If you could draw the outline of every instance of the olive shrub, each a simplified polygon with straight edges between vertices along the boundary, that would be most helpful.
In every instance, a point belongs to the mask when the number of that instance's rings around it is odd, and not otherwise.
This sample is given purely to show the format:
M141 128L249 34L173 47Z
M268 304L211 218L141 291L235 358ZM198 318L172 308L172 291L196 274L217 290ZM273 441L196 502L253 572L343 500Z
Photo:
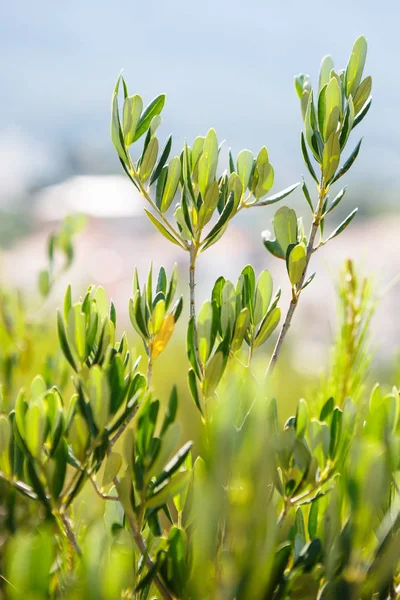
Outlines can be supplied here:
M346 69L336 71L331 56L323 58L317 88L304 73L294 78L304 124L300 147L313 188L304 180L270 196L275 174L265 146L256 155L244 149L235 157L229 152L228 169L224 171L216 132L212 128L171 158L172 137L161 148L157 134L166 97L160 94L145 109L140 95L130 95L124 78L119 76L112 98L111 138L124 172L147 203L146 216L165 239L187 253L189 297L186 344L188 389L198 411L201 434L198 445L180 437L177 387L172 388L160 404L151 382L161 354L166 353L178 319L186 319L182 297L177 297L177 270L150 270L143 284L135 270L127 311L134 331L143 344L147 367L133 354L128 335L118 333L116 308L101 287L90 286L81 298L69 286L55 323L59 350L40 354L40 342L45 332L51 345L53 331L32 319L17 292L0 291L0 342L1 414L0 418L1 564L0 594L5 598L87 598L111 600L119 598L199 598L253 599L397 597L400 552L400 505L399 501L400 401L396 387L389 394L376 385L368 398L364 381L368 366L367 328L374 304L372 289L348 261L341 277L342 323L332 357L331 375L312 399L299 399L294 416L283 422L279 400L270 396L270 380L302 293L316 275L309 272L313 253L342 233L354 218L356 209L326 236L331 214L344 199L346 187L335 189L359 155L361 140L347 153L353 129L363 120L371 104L371 77L363 75L368 44L363 36L356 40ZM300 185L312 223L307 235L302 220L291 207L280 206L273 217L272 232L263 232L262 241L270 256L282 260L291 292L289 308L283 308L269 270L256 274L251 265L244 266L235 284L220 276L212 287L210 298L196 311L195 289L197 259L224 235L230 223L243 210L263 209L288 197ZM68 268L73 258L73 239L80 226L80 220L68 220L48 241L48 267L39 274L39 291L48 297L60 272ZM101 504L102 518L88 524L80 517L81 501L89 486ZM271 356L262 382L253 375L252 362L261 347Z

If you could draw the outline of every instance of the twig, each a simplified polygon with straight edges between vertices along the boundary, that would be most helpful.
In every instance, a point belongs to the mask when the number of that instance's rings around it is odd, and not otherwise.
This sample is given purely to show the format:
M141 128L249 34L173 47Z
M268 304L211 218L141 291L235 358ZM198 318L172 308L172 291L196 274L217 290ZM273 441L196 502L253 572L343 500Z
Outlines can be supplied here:
M78 543L75 535L72 529L68 519L65 513L60 511L59 515L60 519L61 520L64 527L64 530L67 537L71 545L77 554L78 556L82 556L82 553Z
M327 191L323 184L321 185L317 210L314 215L306 250L306 264L301 278L296 287L297 293L292 295L292 297L286 316L281 329L272 355L266 372L266 376L270 375L273 371L277 361L284 341L291 324L292 319L298 303L307 272L309 263L314 250L314 244L316 235L320 224L323 206Z
M197 249L193 242L190 248L189 278L189 315L193 320L194 334L194 338L196 358L201 370L203 368L199 357L198 336L196 318L195 288L196 284L195 275L195 266L197 255Z
M90 481L98 496L105 500L119 501L117 496L113 496L106 494L102 493L95 480L89 475L89 481Z
M155 564L148 553L145 543L141 534L140 529L133 516L133 514L129 514L129 512L125 510L125 515L133 536L134 540L139 551L142 555L146 563L147 569L150 571L155 568ZM169 592L156 572L152 581L154 582L164 600L173 600L173 596ZM119 501L122 503L120 499L120 485L119 478L115 476L114 482L116 486Z

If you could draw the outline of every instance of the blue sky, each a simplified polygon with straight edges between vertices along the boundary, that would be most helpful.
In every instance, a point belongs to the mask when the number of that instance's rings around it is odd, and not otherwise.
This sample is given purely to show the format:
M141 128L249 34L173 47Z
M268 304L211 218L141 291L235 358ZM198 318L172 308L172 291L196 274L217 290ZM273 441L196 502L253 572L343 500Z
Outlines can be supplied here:
M122 67L131 93L140 93L146 102L161 91L168 93L162 133L174 132L177 145L182 143L184 134L190 139L214 125L219 136L237 151L246 146L255 151L264 143L269 150L279 184L290 184L303 170L298 143L301 121L297 98L293 88L293 75L300 71L309 72L316 82L320 60L324 54L331 53L338 68L345 66L355 37L364 32L370 42L366 72L373 75L373 106L367 119L354 133L354 143L364 134L363 160L352 176L374 187L396 186L400 162L400 122L398 111L400 91L398 31L400 3L396 1L347 0L325 1L276 0L272 1L205 0L198 2L183 0L132 2L91 0L37 1L22 0L14 3L3 2L0 9L0 131L15 128L43 143L85 145L109 153L110 161L114 161L109 136L109 110L112 87Z

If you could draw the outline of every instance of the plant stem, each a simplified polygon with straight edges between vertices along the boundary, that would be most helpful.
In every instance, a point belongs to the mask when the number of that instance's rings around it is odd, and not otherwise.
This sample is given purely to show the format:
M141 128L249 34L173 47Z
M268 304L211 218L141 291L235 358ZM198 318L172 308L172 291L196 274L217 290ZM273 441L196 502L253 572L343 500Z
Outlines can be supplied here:
M148 571L154 569L154 563L149 555L144 541L139 529L136 524L134 520L130 515L126 514L133 536L134 540L139 551L144 558ZM162 597L166 600L173 600L173 598L158 575L156 573L152 580L158 589Z
M192 320L193 318L194 336L196 358L201 370L202 366L199 357L198 340L198 336L196 318L195 288L196 284L195 277L195 267L197 255L197 248L192 241L190 248L189 278L189 315Z
M64 531L69 542L72 547L78 556L83 555L77 541L76 537L72 529L68 519L65 513L59 512L59 517L63 525Z
M149 357L148 363L147 374L147 385L146 389L149 390L151 382L153 365L151 358Z
M301 278L296 287L297 293L292 295L292 298L284 321L282 326L272 355L266 372L266 376L270 375L273 371L280 354L281 349L286 336L291 324L292 319L295 312L306 276L310 260L314 250L314 245L315 239L321 220L322 212L327 190L323 184L321 184L317 209L316 213L314 214L306 250L306 264Z

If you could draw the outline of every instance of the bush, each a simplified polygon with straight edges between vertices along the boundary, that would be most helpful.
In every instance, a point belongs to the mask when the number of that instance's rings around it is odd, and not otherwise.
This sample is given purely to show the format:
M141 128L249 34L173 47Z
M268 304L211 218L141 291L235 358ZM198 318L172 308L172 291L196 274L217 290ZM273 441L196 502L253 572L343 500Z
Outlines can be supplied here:
M166 97L158 96L144 109L140 95L131 96L121 75L113 93L111 137L125 173L149 205L146 215L164 238L188 253L189 313L187 328L188 388L197 410L201 437L196 444L181 438L176 385L159 402L152 386L152 374L167 347L178 319L184 319L182 297L177 297L177 271L150 270L143 288L135 271L129 308L130 323L144 345L147 367L143 374L125 333L118 335L116 308L102 289L91 286L77 302L69 286L57 318L58 349L54 350L55 330L33 318L17 291L0 291L0 363L2 383L0 429L1 551L1 592L3 598L80 598L113 600L119 598L200 598L255 599L396 597L400 543L399 491L400 403L396 387L388 395L375 385L369 398L364 389L368 365L368 325L375 304L371 285L357 275L351 260L346 263L340 286L342 320L327 379L313 398L299 400L295 414L283 424L280 403L270 395L273 372L304 289L314 280L309 271L313 253L342 233L356 215L356 209L325 238L325 222L344 197L346 186L332 195L333 186L354 165L361 143L342 161L350 134L370 109L371 77L363 77L367 46L364 36L355 42L347 68L336 73L331 56L322 60L318 88L314 92L307 74L294 78L304 123L300 147L309 173L316 185L315 195L304 180L268 197L275 175L265 146L256 155L243 149L235 160L229 152L229 172L218 173L220 147L213 128L170 160L171 136L160 152L157 131ZM244 267L235 285L220 276L197 315L195 301L196 259L223 236L230 222L242 210L270 206L288 196L300 185L312 217L309 235L294 210L283 205L273 217L274 235L264 231L263 242L270 255L284 261L291 292L290 307L282 311L279 294L267 269L256 276L251 264ZM79 217L67 220L48 242L48 267L39 274L39 291L47 298L58 276L73 261L73 239L82 225ZM260 381L260 347L268 344L279 330L266 372ZM136 164L131 158L130 147L144 137L142 153ZM119 106L120 87L124 98L122 110Z

